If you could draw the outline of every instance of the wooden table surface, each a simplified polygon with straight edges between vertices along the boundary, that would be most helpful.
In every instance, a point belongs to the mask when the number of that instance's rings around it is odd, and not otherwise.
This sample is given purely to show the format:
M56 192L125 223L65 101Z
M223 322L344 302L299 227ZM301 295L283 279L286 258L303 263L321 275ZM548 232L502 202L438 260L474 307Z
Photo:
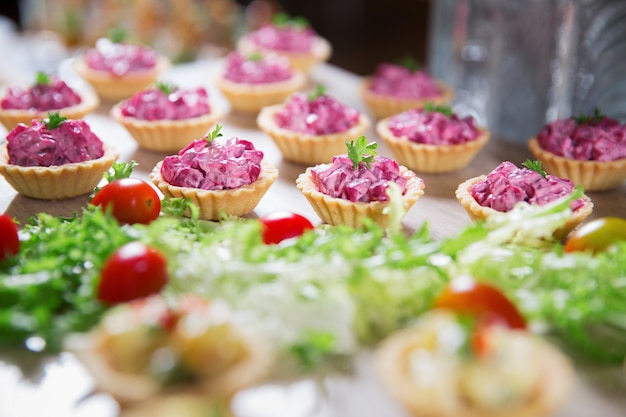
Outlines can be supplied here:
M438 239L456 234L471 221L454 196L457 185L468 178L489 172L501 162L507 160L519 164L531 156L525 145L506 142L498 138L493 138L467 168L453 173L434 175L418 174L426 182L425 194L406 215L404 222L408 230L413 230L427 221L433 238ZM236 136L253 141L257 147L264 151L268 160L277 166L280 172L279 178L265 195L252 215L262 215L280 208L298 212L319 223L319 219L295 186L295 179L307 167L282 160L281 155L269 137L257 129L254 118L229 113L221 122L225 137ZM26 389L20 374L14 372L12 362L0 353L0 415L7 417L27 416L49 403L48 410L55 410L63 413L53 415L76 416L80 415L109 416L114 414L110 405L98 408L99 412L81 414L70 404L60 404L61 398L53 399L55 390L40 383ZM139 150L126 130L107 116L112 103L102 103L99 109L85 118L102 140L116 146L123 161L136 160L139 164L133 176L146 179L153 166L167 154ZM20 196L0 176L0 213L5 212L23 222L34 213L45 212L55 215L69 215L80 210L88 200L86 196L57 201L42 201ZM581 380L576 395L560 416L595 416L616 417L625 415L626 405L622 396L608 396L589 387L587 382ZM359 77L335 67L324 64L314 69L309 80L310 89L319 84L326 86L328 92L344 103L367 113L365 106L358 94ZM185 87L202 85L208 88L210 96L215 98L221 106L228 106L213 85L212 78L221 67L221 61L204 61L173 67L162 79ZM626 216L626 183L617 189L599 193L588 193L595 205L592 217L615 215ZM84 371L76 371L76 363L68 367L68 357L62 356L52 360L56 370L52 381L66 385L70 393L83 392L71 380L77 372L85 379ZM400 411L388 405L359 410L359 400L355 397L355 404L347 408L344 416L358 416L403 415ZM371 394L371 384L358 380L343 388L345 396L360 397L365 390ZM77 88L86 87L72 71L70 62L65 62L59 69L59 74ZM391 156L388 149L376 134L372 125L367 134L368 140L378 140L380 154ZM2 401L20 397L22 407L3 409ZM0 137L4 139L5 131L0 126Z

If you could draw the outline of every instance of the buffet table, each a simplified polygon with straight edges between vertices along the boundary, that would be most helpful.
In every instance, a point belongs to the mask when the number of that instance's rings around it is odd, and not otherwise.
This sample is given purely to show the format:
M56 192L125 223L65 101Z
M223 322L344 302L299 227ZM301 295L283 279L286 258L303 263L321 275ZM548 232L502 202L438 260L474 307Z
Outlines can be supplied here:
M105 395L88 396L92 381L82 366L69 354L43 358L22 352L0 352L0 417L17 417L38 415L112 417L117 414L117 405ZM319 402L317 384L307 379L290 384L268 385L243 393L236 399L238 417L352 416L403 416L404 412L390 401L375 379L370 365L371 353L365 351L357 360L356 374L349 377L337 376L327 381L325 399ZM525 145L507 142L499 138L493 138L467 168L450 174L426 175L417 173L426 182L425 194L406 215L403 223L409 233L427 223L434 239L455 235L471 221L454 195L457 185L468 178L487 173L505 159L520 164L531 156ZM295 186L295 179L306 167L282 160L280 153L269 137L257 129L255 118L229 113L221 122L225 137L236 136L253 141L257 147L264 151L267 159L279 169L280 175L251 216L264 214L283 209L303 214L317 224L321 221ZM578 366L580 378L569 403L559 415L572 417L595 416L613 417L624 416L626 408L625 384L614 384L615 379L624 379L624 371L617 369L599 369L594 364ZM117 147L122 161L134 160L139 163L133 176L146 179L152 168L165 154L139 150L128 133L107 115L112 103L101 103L99 110L85 118L99 138ZM88 200L86 196L60 201L41 201L19 196L0 176L0 213L7 213L22 222L34 213L45 212L55 215L69 215L80 210ZM359 77L331 65L322 65L312 71L309 82L310 89L317 84L324 85L329 93L346 104L368 112L358 94ZM229 106L213 86L212 77L220 68L221 60L211 60L175 66L161 79L183 87L203 85L209 89L209 94L225 109ZM595 205L592 217L623 216L626 212L626 183L617 189L600 193L588 193ZM58 73L75 87L87 88L72 70L71 59L61 65ZM378 140L380 154L391 156L384 143L377 136L372 125L367 134L368 140ZM0 126L0 137L4 138L5 130Z

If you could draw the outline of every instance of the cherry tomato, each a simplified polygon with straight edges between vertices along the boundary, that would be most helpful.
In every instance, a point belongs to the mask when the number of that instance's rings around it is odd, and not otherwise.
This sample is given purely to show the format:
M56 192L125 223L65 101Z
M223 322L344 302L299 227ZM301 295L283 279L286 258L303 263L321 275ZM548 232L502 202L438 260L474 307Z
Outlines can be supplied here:
M279 211L259 218L263 225L263 230L262 234L263 242L267 244L275 244L289 238L300 236L306 231L314 228L313 224L304 216L294 213L286 211Z
M18 233L18 228L16 224L10 216L3 213L0 217L0 261L4 259L8 256L15 256L19 252L20 244Z
M106 208L110 205L112 206L112 213L117 220L121 223L125 223L132 224L136 223L147 224L156 219L160 215L161 204L159 196L155 189L149 184L141 179L131 178L122 178L114 181L106 185L96 193L91 202L92 204Z
M468 277L459 277L451 282L444 290L435 301L434 308L446 308L461 314L469 315L492 324L500 323L514 329L522 329L526 328L526 323L523 317L512 302L497 288L487 283L481 282Z
M165 257L158 251L140 242L132 242L123 246L116 251L106 260L101 272L97 293L97 299L106 304L115 304L132 300L154 294L159 293L168 281L167 263Z
M578 251L589 251L593 253L597 253L603 251L616 242L620 240L626 240L626 219L615 217L603 217L592 220L576 229L569 235L564 246L564 251L568 253Z

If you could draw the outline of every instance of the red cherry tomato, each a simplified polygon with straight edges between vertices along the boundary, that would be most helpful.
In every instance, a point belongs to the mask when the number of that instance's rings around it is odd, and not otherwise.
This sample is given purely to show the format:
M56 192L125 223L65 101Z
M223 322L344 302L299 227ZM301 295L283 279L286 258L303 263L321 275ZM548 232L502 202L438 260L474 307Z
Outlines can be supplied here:
M112 213L117 220L121 223L136 224L134 223L148 224L157 218L160 214L161 204L159 196L155 189L149 184L142 180L134 178L126 178L116 180L106 185L96 193L91 202L92 204L106 208L110 205L112 206Z
M0 261L9 256L15 256L19 252L20 244L18 233L18 228L16 224L10 216L3 213L0 217Z
M97 293L97 299L106 304L115 304L132 300L154 294L159 293L168 281L167 263L165 257L158 251L140 242L132 242L123 246L116 251L106 260L101 272Z
M569 253L579 251L588 251L594 253L603 251L616 242L620 240L626 240L626 219L615 217L603 217L592 220L576 229L569 235L564 246L564 251Z
M286 211L280 211L264 216L259 219L263 225L262 237L265 244L275 244L289 238L300 236L306 231L314 228L313 224L304 216Z
M474 280L468 277L461 277L452 281L444 290L435 301L434 308L446 308L461 314L468 315L475 317L481 321L485 321L490 324L496 324L500 323L514 329L526 329L526 324L525 320L515 306L498 288L486 283Z

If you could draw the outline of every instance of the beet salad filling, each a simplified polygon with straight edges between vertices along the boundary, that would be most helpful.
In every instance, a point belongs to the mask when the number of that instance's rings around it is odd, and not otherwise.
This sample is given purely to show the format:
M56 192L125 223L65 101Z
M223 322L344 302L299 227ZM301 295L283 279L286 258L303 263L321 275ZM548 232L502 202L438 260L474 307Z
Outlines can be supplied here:
M308 53L312 50L317 34L310 26L306 26L286 23L281 25L273 24L267 24L250 34L250 40L259 47L284 52Z
M123 102L120 109L121 113L124 117L132 117L137 119L150 121L159 120L180 120L198 117L209 114L211 110L206 89L202 88L188 89L172 87L160 83L157 87L147 89L136 94Z
M323 135L344 132L355 126L359 123L360 113L356 109L348 107L344 105L329 95L321 93L309 96L303 93L295 93L285 104L285 106L275 114L275 121L279 127L296 132L314 135Z
M412 109L391 117L388 119L388 127L395 137L406 137L411 141L419 144L440 145L455 145L473 141L477 139L479 135L479 131L475 125L472 117L459 118L457 115L452 113L448 115L438 111L431 111L424 109Z
M383 63L378 66L372 78L369 87L370 91L377 94L402 99L419 99L438 96L443 92L434 78L429 74L422 70L414 70L401 65L389 63Z
M118 42L114 42L106 38L101 38L96 41L95 48L87 50L84 55L84 59L88 67L94 70L107 72L117 76L122 76L127 74L149 70L156 67L158 58L158 54L151 48L144 46Z
M355 170L352 160L346 155L339 155L334 157L332 163L319 165L311 169L312 178L320 192L334 198L346 199L352 202L361 202L388 201L387 189L389 180L399 185L403 195L406 190L407 178L401 175L399 165L394 160L381 156L375 156L370 167L362 161Z
M294 72L288 59L275 54L268 54L264 55L258 54L253 54L245 56L237 52L231 52L226 58L226 66L224 74L224 79L241 84L261 84L274 83L289 80L294 76Z
M626 158L626 125L622 125L619 121L608 117L600 117L595 120L583 122L578 121L574 118L558 120L545 126L537 136L538 142L543 149L556 155L571 159L598 161L609 161Z
M544 205L572 193L575 186L571 180L550 175L545 176L534 170L527 168L519 168L513 163L505 161L488 174L486 179L475 184L471 188L470 192L473 198L483 207L488 207L501 212L508 212L519 202L526 202L532 204ZM581 207L584 203L581 199L571 202L570 209L575 210Z
M10 87L0 103L1 108L7 110L27 110L44 111L57 110L74 106L80 104L82 100L79 94L77 93L62 80L55 76L49 77L40 73L37 78L37 82L31 88L14 87Z
M235 189L255 182L259 177L261 170L261 162L264 155L262 151L255 149L254 145L249 141L234 137L223 143L213 140L209 143L207 139L198 139L192 142L176 155L169 156L164 159L160 171L163 178L171 185L209 190L222 190Z
M104 155L104 149L102 141L92 132L88 124L83 120L66 120L56 114L45 120L33 120L31 128L21 123L7 134L7 150L10 164L26 167L33 166L49 167L98 159ZM51 125L50 120L54 120Z

